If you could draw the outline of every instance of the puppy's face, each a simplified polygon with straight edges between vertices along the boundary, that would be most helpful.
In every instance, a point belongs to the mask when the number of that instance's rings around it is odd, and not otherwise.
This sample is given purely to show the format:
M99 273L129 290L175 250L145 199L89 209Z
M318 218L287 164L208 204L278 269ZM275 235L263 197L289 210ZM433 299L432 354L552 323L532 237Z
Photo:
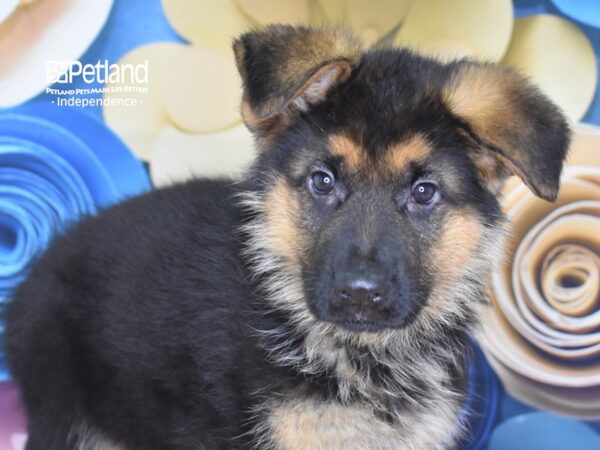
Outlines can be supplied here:
M267 278L274 303L292 312L297 323L325 322L347 331L362 332L404 328L416 322L427 327L454 320L467 320L471 304L481 292L491 258L498 258L503 218L497 198L505 177L517 173L536 194L549 200L556 196L562 164L568 145L568 130L559 110L516 74L494 66L465 62L443 65L401 50L360 51L352 40L338 31L276 27L243 36L235 45L236 55L246 88L242 109L247 125L255 132L261 152L249 175L255 183L254 208L259 213L253 224L252 252L260 271L274 275Z
M424 306L439 307L452 286L467 269L472 277L479 277L485 267L472 267L475 260L483 263L496 252L492 240L496 240L502 216L496 199L478 178L476 168L465 152L468 142L442 117L432 117L422 125L409 122L412 111L394 112L395 123L406 125L405 130L394 136L392 121L370 121L367 113L340 126L327 125L328 110L317 124L311 121L301 132L282 137L290 155L276 172L276 181L265 195L268 217L277 239L271 249L301 274L305 300L312 314L318 319L331 322L349 330L364 331L402 327L414 320ZM365 131L384 134L383 142L375 142L364 135ZM359 99L347 99L349 107Z

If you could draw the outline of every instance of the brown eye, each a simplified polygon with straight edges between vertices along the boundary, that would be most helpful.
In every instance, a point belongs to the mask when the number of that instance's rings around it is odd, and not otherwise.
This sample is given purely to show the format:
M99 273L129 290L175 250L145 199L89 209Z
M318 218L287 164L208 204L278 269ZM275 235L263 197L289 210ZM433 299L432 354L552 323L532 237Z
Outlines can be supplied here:
M331 193L335 185L334 177L330 173L323 171L316 171L311 174L311 186L313 191L317 194L321 195L325 195Z
M434 202L437 197L437 187L434 183L428 182L419 182L414 185L412 191L412 197L415 203L423 205L428 205Z

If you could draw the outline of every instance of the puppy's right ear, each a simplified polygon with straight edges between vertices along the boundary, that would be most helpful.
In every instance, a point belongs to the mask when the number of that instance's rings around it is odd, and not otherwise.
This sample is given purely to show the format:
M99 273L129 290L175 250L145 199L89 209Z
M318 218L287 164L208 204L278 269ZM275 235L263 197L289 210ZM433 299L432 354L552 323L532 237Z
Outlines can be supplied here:
M244 89L242 105L242 115L248 128L260 138L272 136L289 126L298 111L307 111L313 105L325 100L331 89L348 79L353 69L359 62L362 52L360 46L351 34L335 28L317 28L274 25L259 31L250 32L243 35L234 42L234 49L237 65L242 78Z

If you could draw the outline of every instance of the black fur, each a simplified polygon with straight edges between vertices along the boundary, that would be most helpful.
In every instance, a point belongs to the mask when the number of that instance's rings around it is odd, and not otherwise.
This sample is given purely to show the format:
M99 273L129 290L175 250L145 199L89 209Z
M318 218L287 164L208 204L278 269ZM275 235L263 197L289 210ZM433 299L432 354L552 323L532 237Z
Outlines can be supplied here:
M240 219L238 210L231 204L233 191L226 181L199 181L152 193L113 208L95 219L88 219L55 243L33 268L27 282L20 287L7 314L7 344L10 368L22 391L29 422L30 440L27 449L65 449L67 431L82 418L129 449L209 448L244 448L246 439L233 440L243 432L244 412L253 404L249 393L272 384L280 389L295 383L293 374L268 364L253 329L266 327L270 318L263 317L247 272L240 260L236 228Z

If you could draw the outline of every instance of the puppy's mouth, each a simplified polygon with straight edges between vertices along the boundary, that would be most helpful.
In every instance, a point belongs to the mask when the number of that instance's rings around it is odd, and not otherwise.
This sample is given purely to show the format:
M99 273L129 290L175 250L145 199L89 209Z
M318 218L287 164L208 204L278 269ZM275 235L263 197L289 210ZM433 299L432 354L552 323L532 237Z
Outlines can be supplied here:
M392 320L380 317L376 314L369 314L369 311L364 311L360 310L353 313L342 315L332 314L322 318L324 320L334 324L339 327L347 331L356 332L367 332L374 333L388 329L397 328L400 324L396 323Z
M346 330L354 332L377 332L389 327L384 325L381 321L369 320L367 317L360 313L358 313L352 318L342 319L338 319L333 321L336 325Z
M318 320L330 323L346 331L355 332L364 332L375 333L387 330L404 328L414 320L417 311L403 310L399 311L391 307L382 309L365 306L354 305L337 307L329 302L309 302L309 308L313 316Z

